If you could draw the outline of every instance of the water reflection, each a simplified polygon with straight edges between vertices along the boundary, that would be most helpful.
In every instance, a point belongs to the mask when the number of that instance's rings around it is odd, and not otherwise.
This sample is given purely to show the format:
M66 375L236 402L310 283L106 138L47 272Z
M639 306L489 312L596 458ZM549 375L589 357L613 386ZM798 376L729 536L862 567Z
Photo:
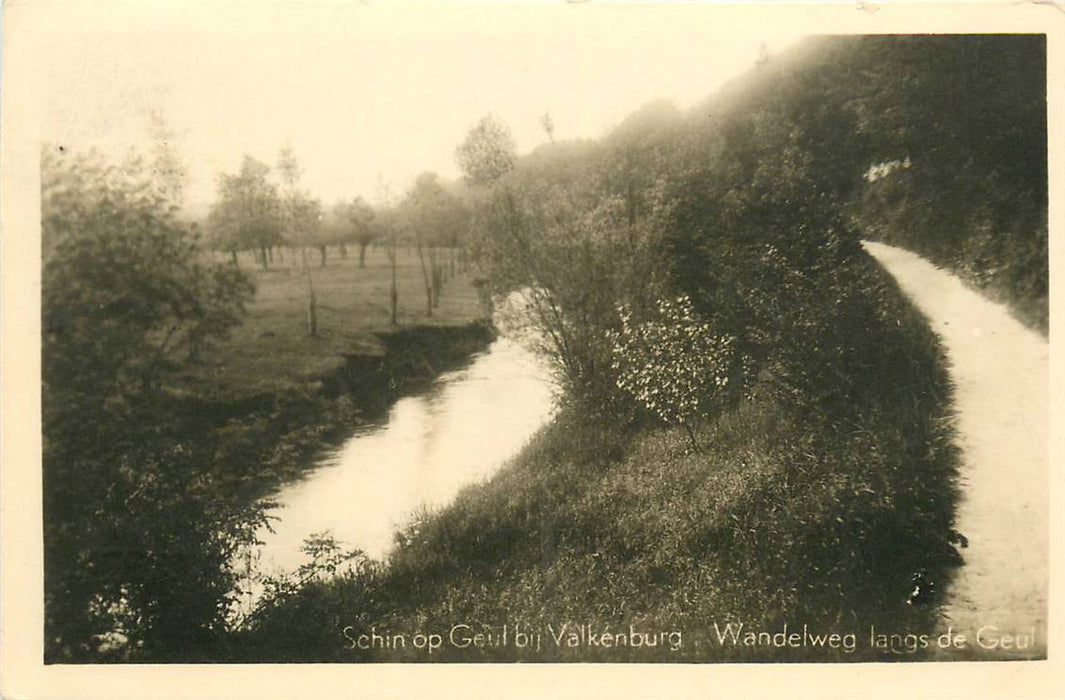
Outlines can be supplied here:
M280 491L273 533L263 533L260 571L292 571L306 559L299 549L306 537L328 530L346 547L357 547L373 558L385 558L392 544L394 532L403 527L418 510L446 505L464 486L490 476L548 421L553 411L553 384L543 363L518 343L501 337L466 368L441 376L426 393L397 401L384 424L361 429L305 479Z

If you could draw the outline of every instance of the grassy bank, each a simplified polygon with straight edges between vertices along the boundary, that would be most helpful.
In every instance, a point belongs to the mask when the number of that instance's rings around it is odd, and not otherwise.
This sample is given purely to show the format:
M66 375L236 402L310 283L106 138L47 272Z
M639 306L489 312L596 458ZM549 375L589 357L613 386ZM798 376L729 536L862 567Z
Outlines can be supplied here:
M494 339L495 331L485 322L475 321L462 325L398 329L373 336L383 349L373 354L346 354L302 387L260 392L245 396L234 395L176 400L171 423L190 440L202 441L214 448L219 489L233 494L238 502L246 503L271 493L280 485L300 477L324 449L338 444L362 424L380 419L398 398L422 389L443 372L460 366Z
M856 395L844 413L796 412L764 390L699 433L700 451L692 451L683 429L594 424L568 409L490 482L466 489L450 507L421 520L400 536L387 567L366 563L360 573L309 585L230 641L232 660L279 661L811 661L912 659L870 647L870 626L885 634L930 633L935 606L909 602L916 571L941 585L955 556L950 544L954 463L948 412L950 390L935 336L887 277L870 263L867 292L875 296L882 315L869 321L869 357L879 391ZM813 634L841 634L836 649L722 643L718 635L730 623L754 632L808 631ZM594 633L625 633L625 646L609 646L555 637L565 624L567 633L587 624ZM359 649L359 634L404 637L402 648ZM416 634L441 634L441 648L432 653L414 646ZM514 642L516 632L540 633L540 647L519 648ZM456 647L448 638L456 624L459 644L479 631L485 646Z

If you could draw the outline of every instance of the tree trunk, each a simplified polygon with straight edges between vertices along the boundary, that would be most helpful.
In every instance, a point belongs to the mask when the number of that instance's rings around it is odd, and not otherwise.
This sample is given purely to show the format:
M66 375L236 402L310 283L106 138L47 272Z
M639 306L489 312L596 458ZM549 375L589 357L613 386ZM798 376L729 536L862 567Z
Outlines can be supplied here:
M339 250L340 256L342 260L347 260L347 251L346 244L342 241L339 245Z
M432 269L432 285L433 289L432 300L432 306L435 308L439 306L439 300L442 292L443 280L441 270L435 264Z
M260 247L260 261L263 269L268 269L268 259L265 245Z
M271 246L267 248L267 253L269 262L272 263L274 262L273 251L273 246Z
M316 308L316 297L313 285L311 282L310 287L308 313L308 329L311 337L317 337L318 329L318 322Z
M365 257L368 243L360 244L359 255L359 267L364 269L365 265Z
M433 301L434 296L433 291L434 286L429 271L426 266L424 249L419 243L417 250L421 269L423 276L423 281L427 300L426 315L432 317Z
M320 266L324 267L326 265L327 255L327 245L320 245L319 248L321 257Z
M233 265L239 267L239 262L237 254L237 252L234 248L234 250L231 250L231 257Z
M390 256L391 272L391 288L390 293L391 315L391 325L398 325L398 296L397 281L396 258L397 253L395 243L395 238L393 237Z
M697 453L701 453L701 451L698 444L693 430L690 424L686 422L683 424L687 432L690 442L693 451Z
M318 328L317 309L316 296L310 268L307 263L306 254L306 249L304 249L303 262L304 271L307 276L309 296L308 305L308 332L311 337L317 337Z

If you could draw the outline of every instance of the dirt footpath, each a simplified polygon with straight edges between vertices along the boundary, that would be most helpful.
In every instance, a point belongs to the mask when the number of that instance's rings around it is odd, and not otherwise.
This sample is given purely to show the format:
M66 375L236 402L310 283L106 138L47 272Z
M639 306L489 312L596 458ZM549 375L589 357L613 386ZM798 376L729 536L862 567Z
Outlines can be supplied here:
M958 278L910 252L878 243L864 242L865 248L888 270L928 319L944 343L955 388L958 442L962 450L956 529L968 538L968 547L960 550L964 560L946 591L941 633L964 634L967 640L963 648L940 653L940 657L993 659L1045 657L1046 650L1046 619L1048 556L1048 460L1049 348L1047 340L1012 318L1003 305L993 303L962 284Z

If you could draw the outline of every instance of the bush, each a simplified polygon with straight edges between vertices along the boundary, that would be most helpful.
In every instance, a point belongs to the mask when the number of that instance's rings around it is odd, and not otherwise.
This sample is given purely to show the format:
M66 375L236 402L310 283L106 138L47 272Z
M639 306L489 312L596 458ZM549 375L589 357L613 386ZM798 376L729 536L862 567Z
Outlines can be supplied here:
M694 449L698 446L692 427L700 420L717 415L747 382L744 358L734 350L734 337L713 332L712 324L697 316L688 297L683 295L674 300L659 300L655 313L640 322L635 322L630 307L622 306L619 310L621 329L607 334L614 346L612 368L617 374L617 386L666 423L685 426Z
M47 150L42 160L42 295L43 453L46 661L96 661L147 653L206 649L218 642L236 578L230 560L237 549L251 541L262 512L227 501L212 489L216 444L188 440L178 427L186 418L175 411L161 384L171 370L208 338L220 336L239 321L252 290L249 280L233 267L204 265L196 233L175 216L175 207L154 185L143 163L135 160L114 168L93 155L56 157Z

